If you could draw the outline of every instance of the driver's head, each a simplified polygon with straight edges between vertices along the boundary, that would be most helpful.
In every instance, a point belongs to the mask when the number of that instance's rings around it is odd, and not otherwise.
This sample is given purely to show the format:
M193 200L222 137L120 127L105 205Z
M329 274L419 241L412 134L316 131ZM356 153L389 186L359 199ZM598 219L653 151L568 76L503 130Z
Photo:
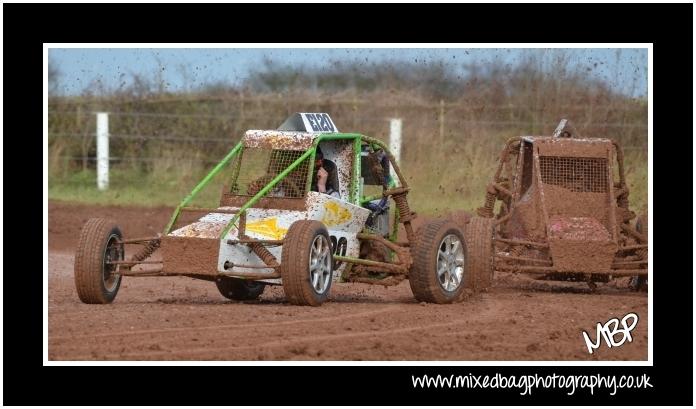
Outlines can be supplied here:
M319 148L318 147L316 152L315 159L315 169L323 166L323 154Z

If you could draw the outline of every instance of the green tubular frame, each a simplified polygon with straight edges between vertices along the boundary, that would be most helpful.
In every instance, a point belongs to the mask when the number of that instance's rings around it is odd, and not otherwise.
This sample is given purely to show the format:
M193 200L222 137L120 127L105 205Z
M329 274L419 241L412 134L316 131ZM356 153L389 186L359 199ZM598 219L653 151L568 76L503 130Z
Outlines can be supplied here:
M242 148L242 143L241 141L208 173L180 203L175 210L169 222L164 230L164 235L168 235L176 222L180 214L182 208L186 206L227 164Z
M308 167L308 171L307 180L305 186L305 192L307 192L311 190L312 177L313 176L315 160L316 156L316 150L313 145L311 149L312 152L310 156L310 162Z
M328 140L341 140L352 139L357 140L356 144L360 143L361 134L321 134L315 138L311 147L282 172L279 174L253 197L243 205L226 226L219 237L222 241L244 212L255 204L271 190L275 185L302 163L306 159L311 157L306 185L307 192L311 186L311 180L314 168L314 159L316 156L316 148L321 141ZM350 203L357 203L357 190L358 184L354 177L351 186L351 192ZM354 166L354 173L356 167Z
M302 163L302 161L315 154L315 149L313 148L308 150L304 153L284 170L280 173L255 195L245 203L233 217L223 230L220 236L220 240L224 239L228 232L239 219L244 212L259 201L263 197L280 181Z
M356 205L361 206L360 195L360 189L361 167L362 135L355 138L354 143L353 173L352 178L351 187L350 189L352 197L351 203Z
M359 206L374 198L360 198L361 157L362 142L370 143L388 151L386 144L380 140L357 133L332 133L330 134L319 134L314 140L311 147L242 206L225 227L220 236L221 241L245 212L267 194L271 189L305 160L309 158L310 162L306 185L306 191L310 191L317 146L321 141L342 140L353 140L354 153L352 171L352 179L349 191L349 202ZM231 159L243 149L243 143L241 140L195 187L178 205L164 231L164 235L168 235L178 219L183 208L229 163ZM392 177L390 185L396 184Z

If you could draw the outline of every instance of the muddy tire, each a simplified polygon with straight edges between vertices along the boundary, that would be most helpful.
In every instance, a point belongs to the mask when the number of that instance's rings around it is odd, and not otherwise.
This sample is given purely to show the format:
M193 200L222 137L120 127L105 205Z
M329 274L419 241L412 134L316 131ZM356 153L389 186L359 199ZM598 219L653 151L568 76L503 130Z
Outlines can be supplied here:
M287 299L292 305L319 306L328 298L333 274L333 256L328 231L321 222L310 220L298 220L291 225L285 237L282 252L281 276L284 290Z
M448 214L446 218L453 221L460 227L462 231L465 235L466 240L466 230L470 221L473 216L469 212L463 211L455 211Z
M124 260L124 245L116 243L122 239L122 234L118 226L113 221L100 218L93 218L88 220L82 228L75 257L74 268L74 277L78 296L83 303L90 304L107 304L113 301L120 287L122 277L118 273L118 266L109 264L106 262Z
M263 292L265 288L265 283L260 282L229 277L216 278L216 285L221 295L228 299L240 301L257 299Z
M487 289L492 286L494 273L494 250L493 245L494 219L490 218L476 217L472 217L466 230L466 241L468 252L467 265L468 279L465 283L466 287L479 291Z
M413 262L409 274L409 283L415 298L419 301L441 304L451 303L460 299L465 288L464 283L467 273L466 268L467 250L463 234L460 227L450 220L441 219L433 221L419 229L412 251Z

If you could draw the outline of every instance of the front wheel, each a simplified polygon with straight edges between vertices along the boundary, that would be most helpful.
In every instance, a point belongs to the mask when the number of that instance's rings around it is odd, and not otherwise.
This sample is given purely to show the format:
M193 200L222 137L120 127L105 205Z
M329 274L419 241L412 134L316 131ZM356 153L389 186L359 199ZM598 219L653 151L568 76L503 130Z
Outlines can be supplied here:
M296 305L318 306L327 300L331 285L333 273L333 256L328 231L321 222L310 220L298 220L291 225L284 239L282 254L281 276L284 290L289 303Z
M451 303L460 299L464 286L465 277L468 273L465 268L467 255L465 240L460 228L452 221L442 219L431 222L420 229L418 233L416 242L412 249L413 264L409 273L409 283L416 300L440 304Z
M121 242L122 236L120 229L113 221L100 218L91 218L85 224L81 232L74 262L74 277L78 296L83 303L92 304L107 304L113 301L120 287L122 277L119 273L119 265L112 263L124 260L124 246Z
M478 290L484 290L492 286L493 282L494 268L494 249L493 245L494 223L494 219L490 218L476 217L471 218L466 230L466 241L469 252L469 256L467 260L467 265L468 279L465 286Z

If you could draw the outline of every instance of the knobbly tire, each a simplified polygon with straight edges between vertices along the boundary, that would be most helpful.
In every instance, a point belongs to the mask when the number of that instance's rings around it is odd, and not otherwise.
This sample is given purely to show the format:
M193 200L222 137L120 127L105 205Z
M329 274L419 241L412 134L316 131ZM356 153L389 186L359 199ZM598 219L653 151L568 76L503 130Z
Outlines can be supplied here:
M307 306L318 306L327 300L331 285L333 273L333 256L328 231L322 223L314 220L298 220L291 225L285 237L282 252L281 276L284 290L287 299L291 304Z
M492 286L494 271L494 258L493 239L494 219L481 217L472 217L465 232L468 254L466 268L468 280L465 283L466 287L479 291L487 289Z
M464 234L466 240L466 230L470 221L473 216L469 213L464 211L456 211L449 213L446 217L447 219L455 222L462 230Z
M265 288L265 284L260 282L253 281L229 277L222 277L215 280L216 285L221 295L228 299L240 301L247 300L255 300L262 294Z
M107 304L113 301L120 287L122 276L118 274L118 265L107 264L108 261L120 261L124 259L124 245L117 243L122 240L122 233L114 221L100 218L91 218L84 225L81 232L74 262L74 277L78 296L83 303L92 304Z
M460 299L465 287L464 282L468 273L466 269L467 250L463 234L460 227L450 220L438 219L420 228L416 236L416 241L412 249L413 262L409 274L409 283L415 298L419 301L441 304L451 303Z

